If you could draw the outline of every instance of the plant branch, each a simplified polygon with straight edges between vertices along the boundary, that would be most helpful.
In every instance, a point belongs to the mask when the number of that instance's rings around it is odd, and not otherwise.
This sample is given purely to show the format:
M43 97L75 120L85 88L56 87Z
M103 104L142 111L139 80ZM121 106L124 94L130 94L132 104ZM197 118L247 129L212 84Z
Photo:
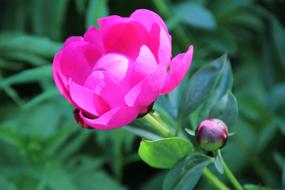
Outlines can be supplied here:
M217 156L220 156L221 162L223 166L225 174L236 190L243 190L243 187L242 186L238 181L229 168L223 158L221 154L221 152L222 151L218 150L218 154L220 154Z
M218 190L230 190L227 186L218 179L208 168L206 168L203 170L203 174L204 176L207 180L212 186L213 187Z
M170 132L168 128L166 127L153 116L152 117L151 113L148 113L148 114L144 116L144 119L149 122L156 131L164 137L169 137L173 136Z

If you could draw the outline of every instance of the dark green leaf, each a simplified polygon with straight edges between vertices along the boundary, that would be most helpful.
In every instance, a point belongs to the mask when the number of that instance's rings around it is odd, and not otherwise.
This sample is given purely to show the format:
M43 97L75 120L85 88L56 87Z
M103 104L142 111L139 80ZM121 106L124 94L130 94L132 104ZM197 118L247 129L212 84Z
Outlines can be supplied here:
M60 190L64 189L75 190L77 189L69 174L64 169L59 163L55 162L47 162L43 171L42 172L42 173L37 174L42 177L41 178L39 183L37 189L46 189L46 188L54 190Z
M271 109L271 110L275 111L282 107L284 107L285 103L285 98L283 96L285 93L285 83L279 83L281 84L277 84L271 88L267 104Z
M14 71L18 70L23 69L23 64L21 63L9 61L5 59L0 58L0 69L3 70L1 69L6 70L16 70Z
M124 129L140 137L150 140L157 140L163 138L153 133L148 131L143 128L139 128L132 126L126 126L122 129Z
M109 12L107 4L107 0L89 0L89 2L86 14L86 20L87 28L91 27L89 26L94 26L98 27L97 19L100 18L107 16Z
M249 185L246 185L244 186L245 190L280 190L278 189L272 188L259 186L255 185L247 184Z
M24 105L23 106L22 108L25 109L30 109L30 108L39 104L44 101L49 99L57 95L59 95L59 93L57 89L55 88L51 88L47 90L40 94L36 96L31 100Z
M32 14L33 12L32 20L33 18L32 26L34 31L37 35L41 35L48 36L53 39L58 40L59 40L62 34L62 30L64 25L63 23L65 18L67 7L68 9L68 4L69 0L48 0L50 1L42 0L33 0ZM52 10L52 15L51 13Z
M231 94L231 90L233 85L233 76L231 68L231 66L228 60L227 59L223 67L218 80L211 92L209 97L201 109L199 115L199 120L202 120L210 117L213 118L217 118L221 119L230 127L234 126L234 125L238 118L238 105L236 99L232 93Z
M284 52L285 46L285 30L283 26L281 24L276 18L272 17L271 16L272 31L272 35L274 46L275 44L276 51L280 59L280 60L284 67L285 69L285 56Z
M152 176L149 180L145 182L139 190L156 190L161 189L165 175L165 172L161 172L156 175Z
M80 131L77 136L73 138L73 141L68 144L62 151L59 156L59 159L63 161L63 160L67 158L73 154L78 150L91 134L90 131Z
M285 188L285 159L281 154L277 153L275 153L274 156L274 158L278 166L282 171L282 177L281 181L282 185L282 188Z
M0 53L2 57L10 61L17 62L22 62L35 66L50 64L50 61L49 61L43 57L33 53L28 53L24 51L19 51L15 50L15 51L8 50L4 50Z
M165 179L163 185L163 190L192 190L200 179L202 172L205 167L213 161L208 157L202 154L193 154L178 162L174 168L170 170Z
M189 82L189 86L180 104L179 109L179 117L181 118L186 117L192 112L209 96L211 91L214 87L221 74L225 64L227 61L227 57L228 56L224 55L223 56L217 59L211 63L203 67L197 72L193 75Z
M222 161L221 154L217 154L215 158L215 163L214 161L216 169L222 174L224 173L224 168L222 164Z
M204 6L194 1L191 2L181 3L174 8L176 15L182 22L190 25L197 28L212 30L216 28L216 23L214 15L212 14L210 10L209 10Z
M159 168L168 169L173 167L176 163L178 161L187 155L193 152L194 150L192 144L188 141L184 139L177 137L170 137L172 138L167 138L160 140L153 141L149 141L145 140L141 141L139 149L139 154L142 160L152 167Z
M214 118L218 118L222 120L229 126L234 126L238 118L238 106L237 101L233 94L230 92L228 92L225 96L221 98L211 110L209 116L209 117Z
M62 44L52 41L45 37L38 37L21 34L1 34L0 37L0 56L2 51L17 51L36 54L43 57L50 58L54 56L55 54L59 49L61 45Z
M23 71L14 75L4 79L5 80L0 81L0 88L2 88L7 85L16 84L20 84L30 82L35 82L42 79L46 79L44 80L50 79L51 81L52 76L51 65L46 65L48 66L44 66L31 69Z
M0 189L7 190L17 190L16 186L12 183L6 179L2 176L0 176Z
M75 0L77 11L81 14L82 12L83 14L86 7L87 0Z
M122 186L110 176L105 172L101 170L97 170L84 177L77 179L78 183L79 189L83 189L102 190L125 190L127 189Z

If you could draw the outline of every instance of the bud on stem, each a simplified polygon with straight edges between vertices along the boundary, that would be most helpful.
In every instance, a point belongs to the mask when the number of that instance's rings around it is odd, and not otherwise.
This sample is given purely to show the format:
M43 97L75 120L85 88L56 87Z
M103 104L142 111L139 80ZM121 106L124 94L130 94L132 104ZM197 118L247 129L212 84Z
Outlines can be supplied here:
M207 151L215 151L223 147L225 144L227 140L228 136L228 130L226 124L222 121L218 119L208 119L203 121L202 121L198 127L197 127L195 135L197 141L201 148Z

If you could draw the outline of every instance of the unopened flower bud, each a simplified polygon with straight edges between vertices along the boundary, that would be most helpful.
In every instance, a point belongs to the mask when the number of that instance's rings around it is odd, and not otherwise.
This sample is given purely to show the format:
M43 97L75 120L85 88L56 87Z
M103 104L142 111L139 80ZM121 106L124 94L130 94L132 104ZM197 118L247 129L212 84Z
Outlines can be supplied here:
M228 130L226 124L222 121L218 119L208 119L203 121L202 121L198 127L197 127L195 135L197 141L201 148L207 151L215 151L223 147L225 144L227 140L228 136Z

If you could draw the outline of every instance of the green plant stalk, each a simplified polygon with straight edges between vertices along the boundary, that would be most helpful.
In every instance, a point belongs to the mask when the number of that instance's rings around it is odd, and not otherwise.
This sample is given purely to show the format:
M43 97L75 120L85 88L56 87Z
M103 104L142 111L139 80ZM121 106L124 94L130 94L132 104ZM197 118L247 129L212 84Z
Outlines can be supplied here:
M223 158L221 154L221 152L222 151L218 150L218 153L221 159L221 162L223 166L225 175L226 175L229 180L232 184L236 190L243 190L243 187L242 186L238 181L229 168Z
M152 124L152 127L164 137L168 137L173 136L167 128L154 117L150 114L152 113L149 113L143 118L147 121L151 124ZM203 171L203 174L204 176L212 186L218 190L230 190L227 186L214 175L209 169L205 168ZM176 134L175 136L177 136Z
M160 134L164 137L169 137L173 136L170 132L168 128L167 128L153 116L152 117L151 113L148 113L148 114L144 116L144 119L151 124L154 129Z
M206 168L203 170L203 174L204 176L207 180L212 186L213 187L218 190L230 190L227 186L218 179L208 168Z

